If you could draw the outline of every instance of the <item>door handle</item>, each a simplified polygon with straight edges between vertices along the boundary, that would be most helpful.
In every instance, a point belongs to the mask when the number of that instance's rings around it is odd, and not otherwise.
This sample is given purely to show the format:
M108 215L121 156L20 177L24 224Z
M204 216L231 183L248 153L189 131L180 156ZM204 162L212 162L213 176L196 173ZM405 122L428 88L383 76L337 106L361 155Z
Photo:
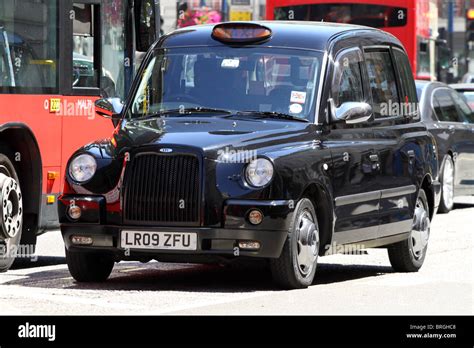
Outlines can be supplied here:
M455 126L453 125L449 125L448 128L448 130L453 131L455 130Z
M370 161L373 162L379 162L379 156L377 154L373 154L369 156Z
M372 154L368 156L371 162L371 171L373 172L377 172L380 170L380 166L379 157L377 154Z
M413 150L408 150L407 153L408 157L411 158L415 158L415 151Z

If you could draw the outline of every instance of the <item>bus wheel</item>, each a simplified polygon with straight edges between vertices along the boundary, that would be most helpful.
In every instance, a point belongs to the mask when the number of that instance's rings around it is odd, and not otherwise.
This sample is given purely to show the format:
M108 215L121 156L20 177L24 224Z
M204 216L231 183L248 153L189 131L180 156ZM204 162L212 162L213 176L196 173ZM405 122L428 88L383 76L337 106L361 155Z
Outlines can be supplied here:
M23 218L23 214L22 195L18 178L15 168L9 158L0 153L0 272L4 272L8 270L14 261L18 248L21 237Z

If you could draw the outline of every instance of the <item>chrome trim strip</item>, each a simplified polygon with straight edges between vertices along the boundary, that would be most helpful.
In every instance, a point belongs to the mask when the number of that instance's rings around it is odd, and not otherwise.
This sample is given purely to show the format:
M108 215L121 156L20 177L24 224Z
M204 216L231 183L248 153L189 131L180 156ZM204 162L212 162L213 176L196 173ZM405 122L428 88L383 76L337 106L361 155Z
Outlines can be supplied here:
M333 243L342 244L356 243L368 240L377 239L378 235L379 225L374 225L376 226L372 226L344 231L338 231L334 233Z
M378 238L382 238L385 237L402 233L410 232L411 231L413 226L413 222L412 219L406 219L408 220L404 220L396 222L384 224L380 225L380 227L378 233Z
M403 220L401 221L395 222L379 225L366 227L362 228L343 231L339 231L334 233L333 243L342 244L346 244L361 243L366 241L370 241L395 235L404 234L411 231L412 227L412 220Z
M378 191L374 191L344 196L338 197L335 199L335 203L336 207L341 206L352 204L361 203L363 202L375 200L379 200L381 196L381 192L379 189Z
M396 197L404 195L412 194L416 192L416 186L414 185L408 185L410 186L406 186L398 188L386 189L381 191L381 197L382 199L387 198Z
M396 197L404 195L412 194L416 192L416 185L410 185L397 188L393 188L375 191L367 192L356 194L343 196L335 198L335 206L337 207L352 204L361 203L378 199Z
M328 63L329 57L328 52L326 49L323 56L323 60L321 68L319 85L318 88L315 112L314 119L314 124L319 125L323 125L324 123L325 122L320 122L319 118L320 114L319 110L322 102L322 95L323 85L325 81L327 66L328 68Z

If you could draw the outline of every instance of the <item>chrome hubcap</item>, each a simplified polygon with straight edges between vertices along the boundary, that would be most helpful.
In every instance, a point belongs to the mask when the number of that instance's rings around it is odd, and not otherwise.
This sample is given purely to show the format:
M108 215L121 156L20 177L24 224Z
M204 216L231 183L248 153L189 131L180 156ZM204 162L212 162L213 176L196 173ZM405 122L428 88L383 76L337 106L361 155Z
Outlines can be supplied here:
M306 276L310 274L315 264L317 258L319 247L319 234L310 211L305 210L300 216L297 225L296 233L298 237L297 242L297 261L299 270L302 275Z
M451 160L446 160L445 163L443 173L443 197L444 205L449 208L453 205L454 191L454 171L453 164Z
M0 172L0 232L3 232L3 238L14 238L20 232L22 221L23 212L22 199L22 195L18 183L12 178Z
M430 221L429 216L422 201L418 198L416 205L414 217L414 221L410 239L411 241L411 248L414 258L418 260L422 258L426 247L428 243L430 231Z

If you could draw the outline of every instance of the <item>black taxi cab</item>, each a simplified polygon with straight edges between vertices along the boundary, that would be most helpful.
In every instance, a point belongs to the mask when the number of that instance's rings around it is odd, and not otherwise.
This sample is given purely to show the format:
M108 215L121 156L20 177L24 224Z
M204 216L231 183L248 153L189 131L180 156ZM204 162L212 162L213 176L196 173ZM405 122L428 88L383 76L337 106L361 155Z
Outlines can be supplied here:
M439 204L438 160L435 142L418 116L416 89L405 50L396 38L379 30L359 26L304 22L233 22L184 28L163 36L149 51L141 66L130 95L124 104L114 99L100 99L95 106L98 114L112 119L117 128L111 137L83 146L70 159L58 210L70 273L79 282L105 281L118 261L125 260L226 264L242 260L265 259L277 284L285 288L303 288L312 284L319 256L374 247L387 247L393 269L404 272L417 271L424 263L430 232L430 222Z

